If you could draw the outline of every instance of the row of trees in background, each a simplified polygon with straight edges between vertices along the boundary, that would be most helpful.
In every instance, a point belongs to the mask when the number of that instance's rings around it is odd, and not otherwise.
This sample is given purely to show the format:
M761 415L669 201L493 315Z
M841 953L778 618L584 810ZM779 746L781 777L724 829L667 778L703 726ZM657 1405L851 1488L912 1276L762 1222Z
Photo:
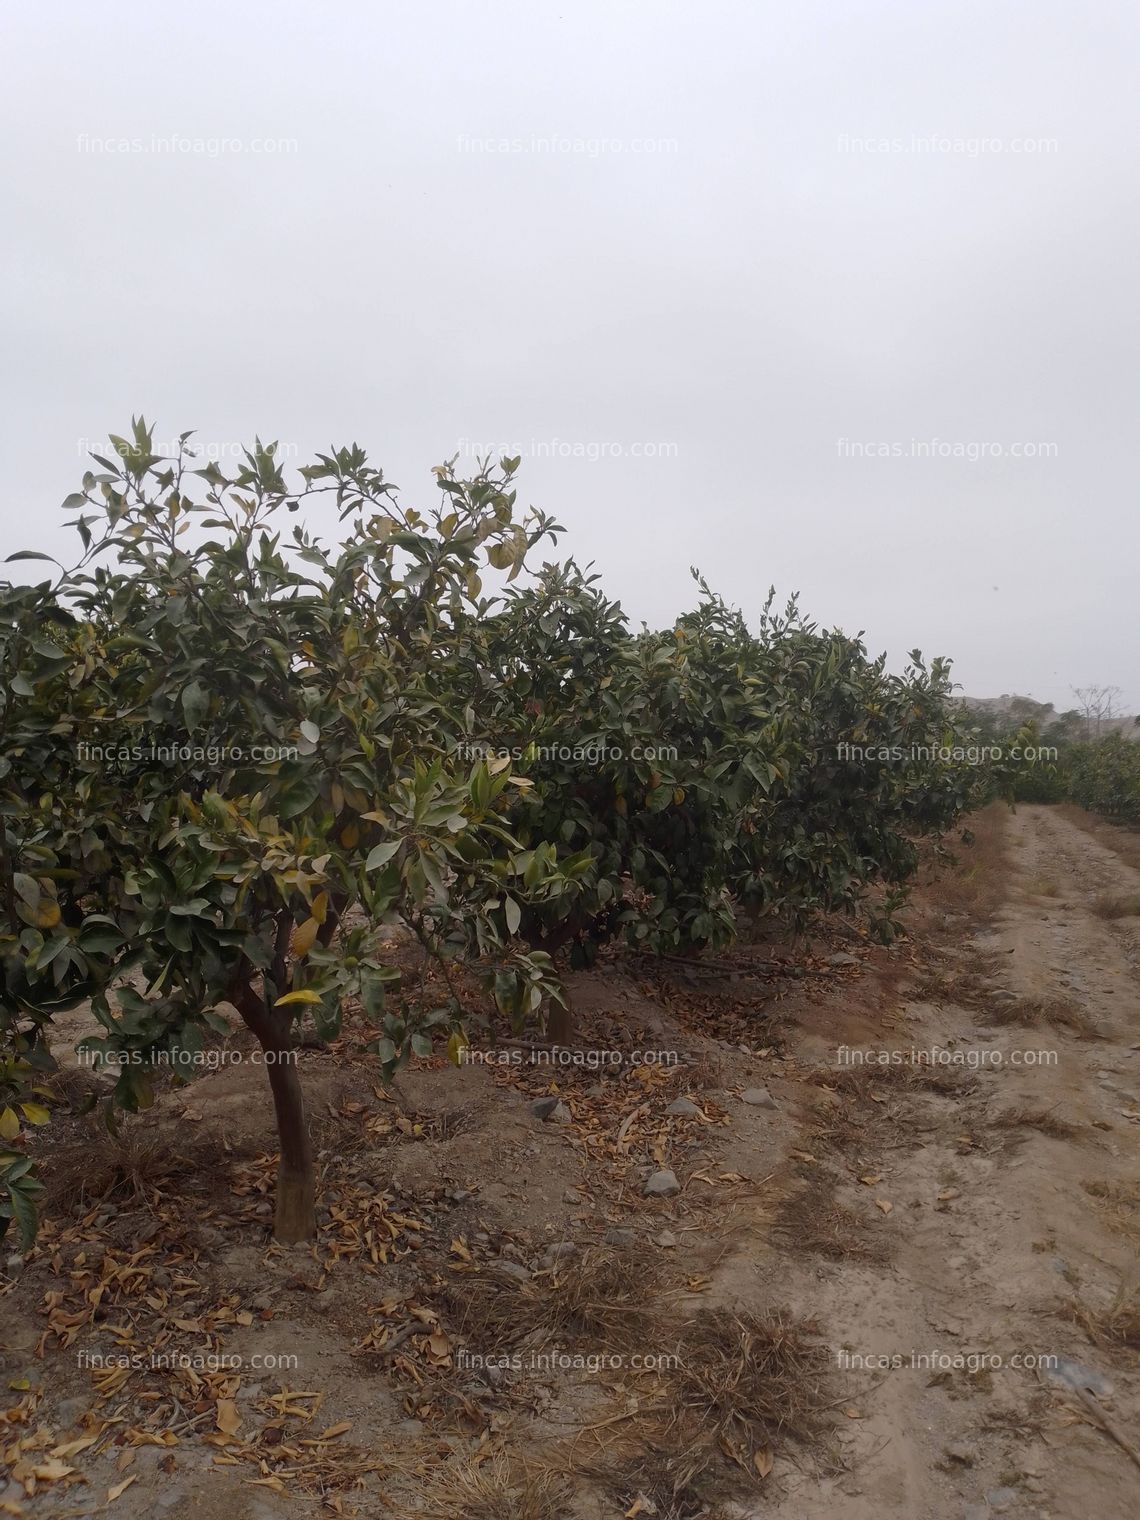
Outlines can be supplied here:
M1120 823L1140 824L1140 720L1120 717L1120 689L1112 686L1091 686L1073 689L1079 706L1058 715L1049 706L1015 698L1004 713L973 712L971 716L986 742L1010 744L1012 728L1021 723L1020 734L1031 733L1036 746L1056 751L1055 758L1047 762L1008 770L1009 793L1013 801L1040 802L1071 801Z
M519 509L510 459L465 481L437 469L440 503L428 513L400 507L393 487L356 446L318 457L291 490L270 447L255 444L234 476L197 465L185 441L177 459L159 458L141 419L65 504L82 547L78 564L30 585L0 585L0 1189L0 1215L32 1231L37 1188L20 1130L47 1117L36 1075L52 1068L46 1033L53 1015L88 998L103 1034L85 1044L118 1072L112 1102L132 1110L152 1101L155 1066L190 1069L201 1042L229 1031L218 1004L231 1003L264 1050L282 1147L275 1234L292 1242L314 1232L314 1168L296 1065L287 1058L301 1017L326 1038L338 1033L346 1005L361 1010L385 1074L441 1037L460 1042L468 1013L455 993L436 1006L400 981L378 931L398 920L445 974L461 959L483 970L500 1015L517 1028L563 1001L553 954L589 964L600 941L617 933L650 950L693 951L731 939L741 915L785 915L801 926L818 910L869 911L888 935L923 834L939 834L979 799L985 776L946 753L959 740L947 662L919 658L895 675L854 639L768 605L755 632L698 578L698 606L662 632L638 631L572 560L519 580L535 548L561 531L546 515ZM330 548L290 518L307 498L335 502L343 540Z

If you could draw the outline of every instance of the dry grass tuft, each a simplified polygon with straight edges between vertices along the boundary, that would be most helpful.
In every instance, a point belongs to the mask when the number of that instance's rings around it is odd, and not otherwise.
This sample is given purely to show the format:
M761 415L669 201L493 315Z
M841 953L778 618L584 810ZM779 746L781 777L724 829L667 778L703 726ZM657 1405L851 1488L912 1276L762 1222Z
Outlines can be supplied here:
M1092 903L1092 912L1102 919L1109 920L1116 920L1132 916L1140 916L1140 894L1101 894Z
M640 1496L655 1507L636 1511L674 1520L716 1513L709 1507L735 1493L753 1491L771 1467L773 1447L782 1440L806 1445L816 1440L824 1429L826 1412L834 1403L830 1354L816 1339L816 1327L781 1310L764 1314L719 1308L703 1310L683 1325L678 1348L679 1367L669 1372L661 1397L626 1422L607 1462L589 1470L620 1500L621 1512L630 1512Z
M1093 1199L1111 1227L1140 1246L1140 1178L1119 1182L1098 1178L1085 1181L1082 1185L1084 1191Z
M1081 1128L1060 1116L1055 1109L1015 1107L1003 1111L989 1120L991 1128L1011 1130L1032 1128L1049 1137L1060 1139L1070 1139L1081 1135Z
M152 1129L144 1131L128 1122L116 1137L103 1129L95 1130L83 1144L70 1145L55 1152L44 1176L49 1206L60 1211L111 1197L147 1199L177 1174L186 1170L188 1158L173 1150L168 1136Z
M574 1489L563 1473L550 1467L533 1465L500 1449L491 1456L473 1457L429 1480L426 1493L431 1514L446 1516L451 1520L563 1520L569 1513Z
M1002 906L1008 876L1008 810L1004 804L994 803L967 819L969 842L961 841L953 845L949 860L936 867L936 879L924 888L924 896L936 907L945 912L966 915L975 922L986 921Z
M1103 1033L1100 1027L1083 1008L1067 998L1019 998L992 1000L988 1003L986 1011L990 1022L997 1026L1010 1026L1035 1027L1044 1024L1065 1029L1078 1038L1087 1039L1103 1038Z
M835 1197L836 1178L820 1174L798 1192L786 1198L775 1211L772 1228L789 1249L835 1261L861 1261L881 1264L888 1260L892 1252L892 1242L882 1229L882 1216L876 1213L873 1218L840 1204Z
M1122 1280L1110 1304L1097 1309L1080 1300L1074 1300L1065 1305L1063 1313L1082 1328L1096 1346L1108 1349L1123 1347L1140 1350L1140 1288L1126 1286Z
M556 1263L550 1271L523 1282L491 1270L465 1279L444 1294L445 1311L459 1338L478 1354L494 1354L524 1344L534 1347L583 1339L612 1351L651 1340L656 1321L652 1301L660 1283L655 1265L633 1253L591 1247Z

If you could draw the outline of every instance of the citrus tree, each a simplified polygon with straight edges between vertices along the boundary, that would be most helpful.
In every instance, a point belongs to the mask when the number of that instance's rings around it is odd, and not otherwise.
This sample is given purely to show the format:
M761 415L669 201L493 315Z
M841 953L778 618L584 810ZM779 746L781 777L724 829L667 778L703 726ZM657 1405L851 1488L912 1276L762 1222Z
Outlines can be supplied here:
M792 603L778 615L768 601L756 632L699 579L699 605L666 630L635 633L592 578L573 564L547 566L478 629L481 682L471 689L475 724L488 754L508 759L534 784L511 799L511 826L537 859L551 841L591 856L579 893L533 903L522 930L538 946L570 942L578 962L589 961L600 938L617 931L649 949L678 952L723 943L734 935L738 909L785 915L801 926L817 911L856 911L876 883L887 887L887 911L875 920L885 933L917 861L916 837L941 833L985 791L985 772L954 753L969 744L952 700L949 661L923 662L917 650L901 676L869 657L861 640L816 629Z
M88 998L103 1033L86 1046L118 1072L113 1101L131 1110L150 1103L157 1067L188 1071L209 1029L229 1029L218 1004L230 1002L256 1038L266 1064L280 1141L275 1236L290 1243L314 1232L314 1163L293 1047L297 1019L311 1017L322 1037L336 1034L348 999L375 1025L374 1047L387 1073L459 1021L458 1001L433 1008L385 997L399 974L378 947L378 926L399 920L439 964L464 954L493 964L498 1005L517 1021L559 994L548 957L515 939L524 907L572 894L589 861L560 858L554 847L525 863L506 823L508 797L527 784L507 767L463 757L464 711L449 702L458 626L487 615L480 574L488 564L516 575L535 542L556 529L544 515L520 512L507 470L458 481L439 470L440 503L426 514L399 506L392 486L356 446L320 456L291 491L271 447L254 446L234 475L196 466L184 437L177 459L159 458L141 419L66 503L83 550L78 564L36 584L0 586L0 807L0 1020L20 1073L50 1065L45 1031L54 1013ZM28 1228L35 1201L19 1142L20 1117L41 1118L34 1094L3 1105L9 1213ZM334 499L344 540L330 550L289 518L304 497Z

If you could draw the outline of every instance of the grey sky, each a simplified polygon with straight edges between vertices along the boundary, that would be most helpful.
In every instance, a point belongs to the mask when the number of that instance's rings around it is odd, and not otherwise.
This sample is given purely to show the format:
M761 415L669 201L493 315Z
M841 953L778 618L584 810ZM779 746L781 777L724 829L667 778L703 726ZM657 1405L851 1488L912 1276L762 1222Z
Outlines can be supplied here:
M692 604L691 563L751 615L773 581L821 622L866 632L873 651L948 653L971 694L1018 691L1069 706L1071 684L1116 683L1138 709L1137 308L1140 12L1134 2L636 3L612 0L391 4L195 3L6 4L0 12L4 235L1 548L69 548L57 506L84 469L81 449L144 410L165 440L188 427L223 455L259 431L300 461L331 442L361 441L411 501L431 499L431 465L483 443L522 450L521 494L566 524L561 552L593 561L634 618L661 624Z

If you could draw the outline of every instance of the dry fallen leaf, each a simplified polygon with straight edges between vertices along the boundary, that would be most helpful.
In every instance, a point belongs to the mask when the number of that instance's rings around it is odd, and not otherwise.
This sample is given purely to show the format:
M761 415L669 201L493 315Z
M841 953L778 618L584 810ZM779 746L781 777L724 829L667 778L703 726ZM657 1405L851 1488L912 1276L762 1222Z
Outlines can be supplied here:
M958 1198L962 1195L959 1189L953 1187L944 1189L938 1193L937 1197L939 1201L946 1201Z
M233 1399L218 1399L216 1409L216 1421L218 1430L227 1435L234 1435L241 1428L242 1418Z
M859 1177L859 1182L869 1186L877 1184L883 1180L883 1174L867 1174Z
M110 1503L114 1501L129 1487L137 1480L137 1474L132 1474L121 1482L108 1489L107 1494L107 1502Z
M881 1210L886 1215L891 1213L893 1209L893 1204L885 1199L875 1199L875 1206Z
M760 1478L765 1478L771 1473L773 1465L773 1459L771 1451L767 1445L754 1452L753 1461Z
M862 1418L861 1410L854 1406L846 1406L843 1411L844 1415L850 1419L858 1419Z

